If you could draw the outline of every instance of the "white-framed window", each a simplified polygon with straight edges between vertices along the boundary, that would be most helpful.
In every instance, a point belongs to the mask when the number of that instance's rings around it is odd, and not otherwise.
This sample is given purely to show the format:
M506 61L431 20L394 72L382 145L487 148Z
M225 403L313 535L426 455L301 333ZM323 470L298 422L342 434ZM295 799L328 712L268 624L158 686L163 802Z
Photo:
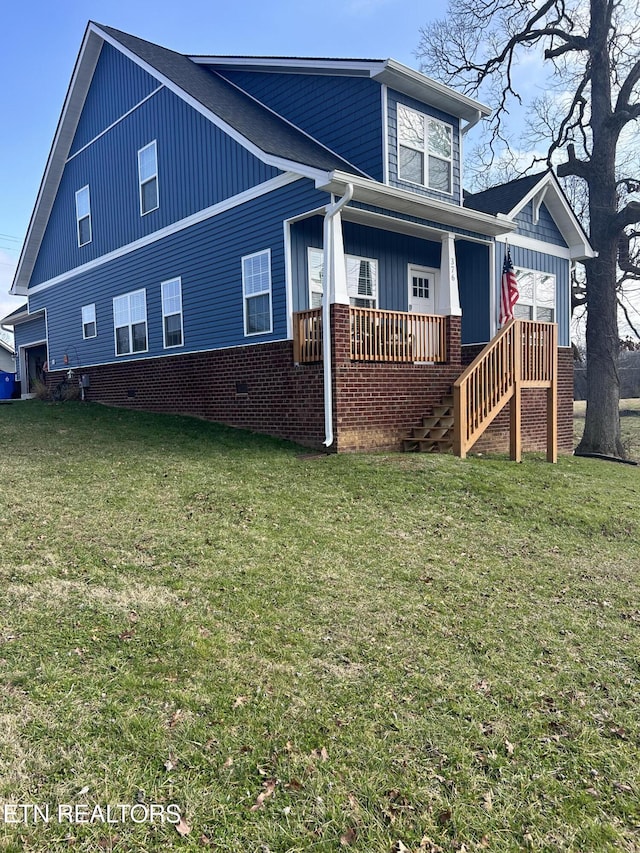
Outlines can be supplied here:
M359 307L375 308L377 304L378 283L377 260L357 256L345 255L347 288L350 304ZM323 285L322 275L323 271L323 249L308 248L309 289L309 303L311 308L319 307L322 303Z
M97 336L96 309L95 304L90 304L82 307L82 325L83 339L93 338Z
M75 198L78 246L81 247L92 241L92 233L89 185L86 186L75 192Z
M180 277L161 283L161 293L163 324L163 340L165 348L178 347L183 346L183 321L181 287L181 279Z
M141 217L159 207L158 173L157 154L157 145L155 140L138 151L138 164L140 205Z
M113 298L115 347L116 355L123 355L140 352L144 352L148 350L147 331L146 291L142 289Z
M397 113L398 123L398 176L400 180L424 186L430 189L449 194L452 194L453 126L425 115L402 105L398 105Z
M556 310L556 277L552 274L521 268L514 268L519 296L514 308L514 314L515 318L551 322L555 322Z
M269 248L242 258L242 271L244 314L244 328L246 336L272 332L271 277L271 252Z

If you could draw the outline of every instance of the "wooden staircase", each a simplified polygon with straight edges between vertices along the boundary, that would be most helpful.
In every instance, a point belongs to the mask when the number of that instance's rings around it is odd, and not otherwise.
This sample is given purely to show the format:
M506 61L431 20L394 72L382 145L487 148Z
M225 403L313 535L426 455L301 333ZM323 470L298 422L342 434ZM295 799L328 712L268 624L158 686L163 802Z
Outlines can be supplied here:
M547 458L550 463L557 461L557 324L511 319L454 382L452 393L443 397L441 404L434 407L432 414L424 418L422 426L413 428L411 436L403 438L403 450L418 452L440 452L452 449L455 455L463 458L505 407L509 405L510 458L520 462L522 442L521 394L524 389L540 388L547 390Z
M412 428L412 435L403 439L403 448L405 452L445 452L453 449L454 433L454 394L450 392L442 398L440 404L434 406L430 415L424 417L421 426Z

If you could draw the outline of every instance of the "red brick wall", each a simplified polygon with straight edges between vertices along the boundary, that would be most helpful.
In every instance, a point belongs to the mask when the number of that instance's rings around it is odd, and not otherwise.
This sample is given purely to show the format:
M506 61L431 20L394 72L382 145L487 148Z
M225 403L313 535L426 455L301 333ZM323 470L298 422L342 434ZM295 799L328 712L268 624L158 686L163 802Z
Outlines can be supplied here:
M293 366L292 341L279 342L154 359L148 359L91 367L80 371L88 375L90 382L87 399L112 405L142 410L194 415L233 426L292 440L309 447L321 447L324 439L324 420L323 373L321 364ZM49 374L49 386L56 384L65 374L58 372ZM237 383L246 385L246 393Z
M563 453L573 453L573 354L571 348L558 348L558 452ZM546 451L547 424L546 413L546 389L524 389L522 393L522 451ZM506 406L471 450L470 453L509 452L509 407ZM470 363L481 350L483 346L464 346L462 358L465 365Z
M448 318L447 340L451 361L445 364L432 365L350 362L350 332L348 306L334 305L332 309L333 315L334 341L332 356L334 400L334 426L338 452L374 449L401 449L403 437L410 434L411 427L419 425L422 420L450 389L452 383L461 371L460 352L460 318Z

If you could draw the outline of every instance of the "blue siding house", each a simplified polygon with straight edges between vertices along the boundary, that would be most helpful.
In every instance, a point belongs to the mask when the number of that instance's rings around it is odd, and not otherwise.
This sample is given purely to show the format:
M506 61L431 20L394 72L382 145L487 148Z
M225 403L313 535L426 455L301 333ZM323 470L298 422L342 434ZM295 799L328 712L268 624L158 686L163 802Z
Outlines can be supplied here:
M2 321L14 326L18 376L27 397L38 377L53 387L70 371L83 380L88 400L155 410L184 412L334 450L399 447L447 395L466 365L498 335L502 263L509 246L520 294L514 313L522 328L557 327L558 374L569 373L570 266L593 253L552 172L538 174L470 196L463 193L463 137L489 108L392 60L273 58L183 55L104 25L88 24L29 227L11 292L26 297L25 307ZM524 432L526 446L540 446L539 408L533 399ZM558 408L560 448L570 449L567 399ZM415 449L436 449L434 445L420 432Z

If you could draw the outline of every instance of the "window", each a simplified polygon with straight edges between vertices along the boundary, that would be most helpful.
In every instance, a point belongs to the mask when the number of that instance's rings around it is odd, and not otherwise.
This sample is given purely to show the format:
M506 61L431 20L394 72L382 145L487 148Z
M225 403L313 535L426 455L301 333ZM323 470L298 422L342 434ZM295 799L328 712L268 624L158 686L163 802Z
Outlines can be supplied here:
M116 355L123 355L138 352L145 352L147 347L146 291L143 289L113 298L113 303Z
M95 303L82 307L82 323L83 339L89 339L97 336L96 313Z
M434 190L450 194L452 190L452 126L407 108L399 104L398 109L398 176L400 180L422 185Z
M354 306L375 308L377 301L377 260L345 255L347 286L350 304ZM321 249L308 248L308 255L310 299L311 308L319 307L322 303L323 285L322 277L323 253Z
M250 335L271 332L272 327L271 308L271 285L270 250L268 249L242 258L242 269L245 335Z
M178 278L161 283L164 348L183 346L182 302L181 295L181 279Z
M514 307L514 314L515 318L551 322L555 322L555 306L556 280L555 275L521 268L514 268L519 294L519 298Z
M90 204L89 186L87 185L75 193L78 245L80 247L84 246L92 241L92 234Z
M157 149L155 140L138 151L138 162L140 197L140 202L141 216L159 208L158 181L157 156Z

